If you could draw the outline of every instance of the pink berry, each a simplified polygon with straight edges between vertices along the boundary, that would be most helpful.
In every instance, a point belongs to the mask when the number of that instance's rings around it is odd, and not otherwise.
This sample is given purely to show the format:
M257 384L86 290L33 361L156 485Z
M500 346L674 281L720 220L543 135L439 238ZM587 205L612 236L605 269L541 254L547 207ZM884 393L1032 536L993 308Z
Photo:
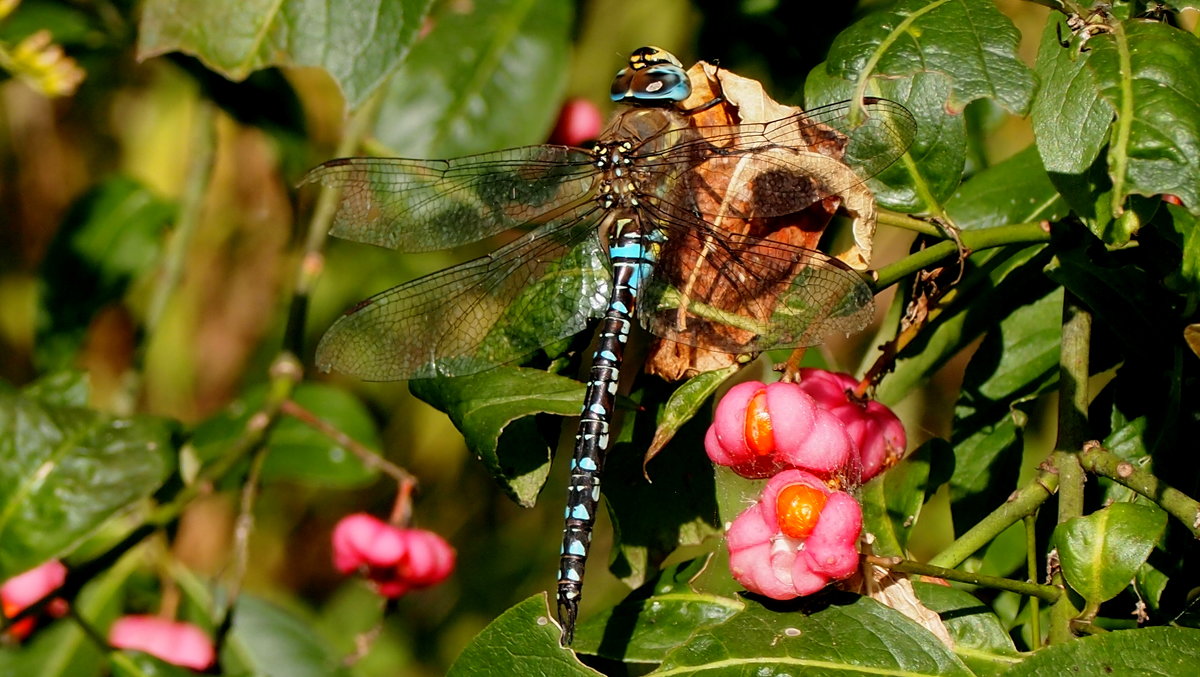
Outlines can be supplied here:
M350 573L362 567L392 566L402 555L404 548L399 529L365 513L357 513L344 518L336 525L332 537L334 566L340 573Z
M110 627L108 641L116 648L141 651L167 662L197 670L205 670L215 662L215 654L213 644L206 634L194 625L153 616L141 615L129 615L119 619Z
M6 606L13 605L18 612L63 585L67 572L66 567L57 560L49 560L41 565L25 572L6 581L0 589L0 598Z
M438 535L426 530L401 528L384 522L368 514L358 513L342 519L335 528L332 536L334 566L342 573L361 571L374 585L380 595L394 599L413 589L435 585L445 580L454 569L455 553L452 547Z
M846 578L856 570L858 563L856 547L862 524L861 509L855 500L844 492L830 490L819 477L802 470L793 469L783 471L770 479L759 500L736 518L727 531L727 542L730 552L730 567L735 579L750 591L781 600L812 594L834 581ZM824 496L824 505L819 507L819 516L808 537L798 538L787 535L780 521L787 522L793 517L779 514L780 508L796 504L787 497L795 492L796 485Z
M577 146L594 139L599 135L603 121L600 111L590 100L579 98L573 98L566 101L561 108L559 117L549 138L549 143Z

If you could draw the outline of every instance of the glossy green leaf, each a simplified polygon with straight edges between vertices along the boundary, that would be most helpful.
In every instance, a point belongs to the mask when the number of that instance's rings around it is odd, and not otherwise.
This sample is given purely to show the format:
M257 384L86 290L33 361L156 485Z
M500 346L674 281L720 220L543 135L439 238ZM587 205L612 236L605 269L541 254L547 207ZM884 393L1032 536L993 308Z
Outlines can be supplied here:
M1112 598L1129 586L1139 567L1143 564L1166 527L1167 514L1155 507L1126 503L1116 503L1086 516L1071 519L1055 528L1054 538L1061 562L1063 574L1070 586L1090 603L1097 604Z
M1017 402L1035 397L1057 382L1061 335L1062 289L1055 289L1034 302L1018 307L1005 317L987 335L968 365L955 411L952 437L956 462L950 485L955 511L956 530L964 530L997 505L1016 487L1022 451L1022 433L1026 420L1026 414L1017 407Z
M293 417L285 416L270 431L267 441L268 455L263 466L263 478L267 481L296 481L316 486L351 487L363 485L376 477L377 471L365 465L360 458L315 428ZM378 453L380 449L380 440L374 423L363 404L347 393L327 385L305 383L299 385L293 394L294 401L317 418ZM197 427L191 440L200 461L210 461L218 457L244 433L247 422L263 403L266 390L265 386L257 386Z
M1069 209L1042 166L1038 148L1030 146L1007 159L974 175L959 188L946 204L947 212L958 227L964 230L974 230L1043 220L1056 221L1067 215Z
M250 661L248 665L241 666L244 671L263 677L349 677L350 671L307 621L280 607L254 596L243 593L238 599L234 613L230 640L238 645L236 655L241 659ZM227 647L220 657L223 666L235 652Z
M595 676L599 673L579 663L573 652L559 645L560 631L548 612L546 594L540 593L519 603L494 620L463 650L448 672L448 677L537 674L548 677L565 676Z
M89 409L46 403L8 389L0 389L0 579L5 579L65 553L90 535L93 530L122 510L154 492L172 470L171 424L165 420L146 416L114 418Z
M155 195L149 188L127 177L117 177L99 184L74 204L57 233L43 263L42 287L39 302L37 361L42 370L72 368L94 314L108 304L120 301L133 281L149 272L159 259L167 226L174 213L174 207Z
M1166 205L1166 210L1170 217L1170 231L1181 250L1182 254L1178 275L1180 279L1180 286L1194 297L1200 293L1200 220L1184 208L1173 205Z
M966 159L966 130L963 115L947 115L944 102L950 94L951 80L941 73L921 71L909 78L872 81L867 93L896 101L904 105L913 115L917 124L916 136L906 155L868 182L880 206L899 211L914 212L935 208L930 201L940 204L953 193L960 183ZM810 73L805 85L805 102L809 108L854 97L854 83L831 75L819 64Z
M1133 194L1152 196L1164 193L1178 195L1193 213L1200 213L1200 80L1194 77L1195 64L1200 63L1200 38L1158 21L1133 21L1088 43L1092 50L1086 64L1094 73L1099 91L1117 113L1110 142L1108 168L1115 194L1112 214L1119 215L1126 196Z
M960 111L977 98L992 98L1014 113L1025 113L1034 87L1034 75L1016 54L1020 35L1009 19L999 12L994 3L989 0L902 0L885 9L868 15L841 33L830 48L827 66L832 75L855 82L865 91L864 80L911 76L923 71L942 73L953 81L944 105L949 111Z
M179 50L197 57L212 69L232 80L242 80L254 71L271 66L311 66L324 68L341 87L350 107L357 107L398 67L415 41L431 4L430 0L406 0L359 2L352 0L321 2L310 0L215 0L200 3L183 0L151 0L143 6L139 28L138 57L144 59Z
M589 618L577 628L572 648L577 652L629 663L657 664L674 648L683 644L695 630L722 623L746 606L739 599L697 592L689 585L702 558L668 568L636 590L615 606ZM612 638L627 638L627 641L616 641Z
M863 512L863 530L876 536L872 546L874 554L882 556L905 556L909 536L920 515L922 507L937 487L930 483L931 456L935 454L948 456L952 453L947 442L938 438L931 438L919 448L906 456L901 463L878 476L861 489L858 496Z
M876 392L877 399L885 404L894 405L922 381L929 378L948 360L995 326L1010 310L1043 293L1045 283L1037 268L1050 259L1043 245L1008 247L970 257L966 271L957 285L958 298L902 352L893 373L882 381Z
M1047 172L1055 174L1077 175L1086 172L1096 159L1107 140L1114 113L1113 106L1099 94L1093 69L1087 67L1091 52L1080 52L1074 47L1062 47L1058 35L1070 35L1063 16L1053 14L1043 30L1035 68L1041 84L1034 99L1031 114L1038 152Z
M647 459L651 458L668 443L679 429L696 415L711 395L733 374L740 368L737 364L722 369L701 373L690 379L674 391L658 414L656 431L650 446L646 453Z
M471 3L441 3L431 16L431 31L419 43L392 78L375 126L375 136L395 154L407 157L452 157L513 146L544 142L556 118L570 60L567 49L572 23L571 5L557 0L478 0ZM622 64L614 58L613 72Z
M971 674L958 658L932 634L901 614L867 598L829 595L836 602L807 610L797 605L781 605L774 611L756 603L748 603L746 610L723 623L696 632L686 644L668 655L656 674L710 674L755 676L765 674L843 675L848 674L965 675Z
M949 586L917 581L913 581L912 585L920 601L929 608L939 614L955 642L957 649L970 649L990 654L990 659L1002 661L1016 657L1016 649L1006 627L989 607L969 592Z
M463 434L468 446L484 463L513 499L523 506L532 506L548 475L552 451L534 428L532 414L546 413L568 416L578 416L586 387L577 381L538 370L505 367L462 378L416 380L409 384L414 395L447 414ZM520 444L501 444L501 433L520 436Z
M1155 627L1142 629L1110 632L1052 645L1037 652L1020 664L1004 674L1008 677L1028 677L1069 674L1092 675L1190 675L1200 663L1200 631L1186 628Z

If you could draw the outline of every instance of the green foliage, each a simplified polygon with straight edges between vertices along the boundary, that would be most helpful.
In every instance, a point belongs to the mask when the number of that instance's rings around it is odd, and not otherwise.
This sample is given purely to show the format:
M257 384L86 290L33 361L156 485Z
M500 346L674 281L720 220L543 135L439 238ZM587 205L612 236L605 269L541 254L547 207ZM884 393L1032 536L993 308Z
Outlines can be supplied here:
M933 674L1184 673L1198 662L1197 614L1189 599L1197 555L1195 446L1200 376L1200 42L1192 16L1138 1L1050 11L1058 2L996 4L990 0L901 0L808 11L831 24L803 20L783 2L703 4L691 24L618 27L636 4L422 0L323 3L150 0L139 7L26 0L0 21L0 51L45 28L89 76L72 101L53 109L15 80L5 86L0 197L7 217L0 250L0 581L56 557L72 572L62 591L75 614L55 620L39 608L33 636L0 646L0 673L30 675L175 675L183 670L141 654L111 652L99 641L119 614L174 612L221 636L221 674L289 675L494 674L894 673ZM954 587L914 581L915 594L877 595L921 620L850 591L779 603L743 593L730 578L721 530L758 497L762 484L713 467L702 451L714 403L731 380L774 378L767 360L701 373L678 385L625 368L602 485L608 520L597 526L578 633L565 649L544 592L551 585L573 422L583 398L589 332L542 347L548 325L569 333L602 311L610 284L601 238L555 243L507 308L486 308L502 321L476 357L494 365L541 346L530 364L410 383L372 387L315 373L311 348L336 312L383 288L513 241L491 236L472 251L393 260L354 244L321 258L334 195L291 189L303 170L336 153L447 157L544 142L561 105L571 67L615 71L618 53L696 28L706 59L763 81L782 100L801 78L807 108L866 95L891 99L910 109L918 128L907 154L867 182L885 212L874 265L900 284L875 339L839 346L823 359L867 367L906 317L914 322L872 395L900 412L910 439L907 457L857 491L874 556L928 562L956 568L929 571ZM412 520L455 541L459 578L386 604L345 601L328 566L328 531L341 515L366 510ZM819 29L828 51L805 62L771 30L794 37ZM483 201L499 214L523 181L503 172ZM455 221L465 210L441 219L454 245L495 230ZM1108 464L1081 461L1094 438ZM460 465L453 452L462 445L483 463ZM911 249L891 225L922 233ZM685 16L687 8L661 5L657 17ZM373 645L356 643L376 615ZM292 223L312 232L285 245ZM553 197L553 180L528 185ZM425 180L444 188L434 163ZM365 204L395 188L383 182Z

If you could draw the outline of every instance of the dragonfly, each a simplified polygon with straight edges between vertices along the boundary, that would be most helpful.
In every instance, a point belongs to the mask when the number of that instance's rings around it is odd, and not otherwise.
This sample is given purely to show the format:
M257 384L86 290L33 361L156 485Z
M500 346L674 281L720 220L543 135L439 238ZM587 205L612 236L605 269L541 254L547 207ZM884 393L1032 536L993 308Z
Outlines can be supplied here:
M902 105L878 97L835 104L766 122L701 126L692 116L720 100L691 109L682 107L693 87L679 60L658 47L636 49L612 82L611 97L619 109L591 149L541 144L445 160L341 158L319 165L304 180L341 190L331 235L406 252L427 252L458 246L514 230L521 234L489 254L389 289L353 306L323 335L316 352L317 367L375 381L465 376L521 360L600 321L572 457L557 589L558 614L564 646L572 641L579 604L624 351L635 322L656 337L710 350L739 354L814 345L829 336L862 330L871 315L872 293L863 276L838 260L813 249L723 229L723 222L789 215L857 185L886 168L907 150L916 126ZM802 158L836 138L847 178L815 182Z

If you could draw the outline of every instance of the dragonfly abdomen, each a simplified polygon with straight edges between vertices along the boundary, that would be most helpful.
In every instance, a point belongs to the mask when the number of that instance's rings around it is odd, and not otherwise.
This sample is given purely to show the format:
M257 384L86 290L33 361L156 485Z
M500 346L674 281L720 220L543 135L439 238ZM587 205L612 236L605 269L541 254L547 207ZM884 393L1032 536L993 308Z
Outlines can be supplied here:
M658 245L653 239L644 237L632 219L618 220L616 241L610 249L613 274L613 285L608 307L602 318L599 338L589 374L570 470L557 596L559 620L563 627L563 644L572 640L592 530L600 497L600 475L610 440L610 423L615 404L621 364L631 328L639 286L648 275L657 255Z

